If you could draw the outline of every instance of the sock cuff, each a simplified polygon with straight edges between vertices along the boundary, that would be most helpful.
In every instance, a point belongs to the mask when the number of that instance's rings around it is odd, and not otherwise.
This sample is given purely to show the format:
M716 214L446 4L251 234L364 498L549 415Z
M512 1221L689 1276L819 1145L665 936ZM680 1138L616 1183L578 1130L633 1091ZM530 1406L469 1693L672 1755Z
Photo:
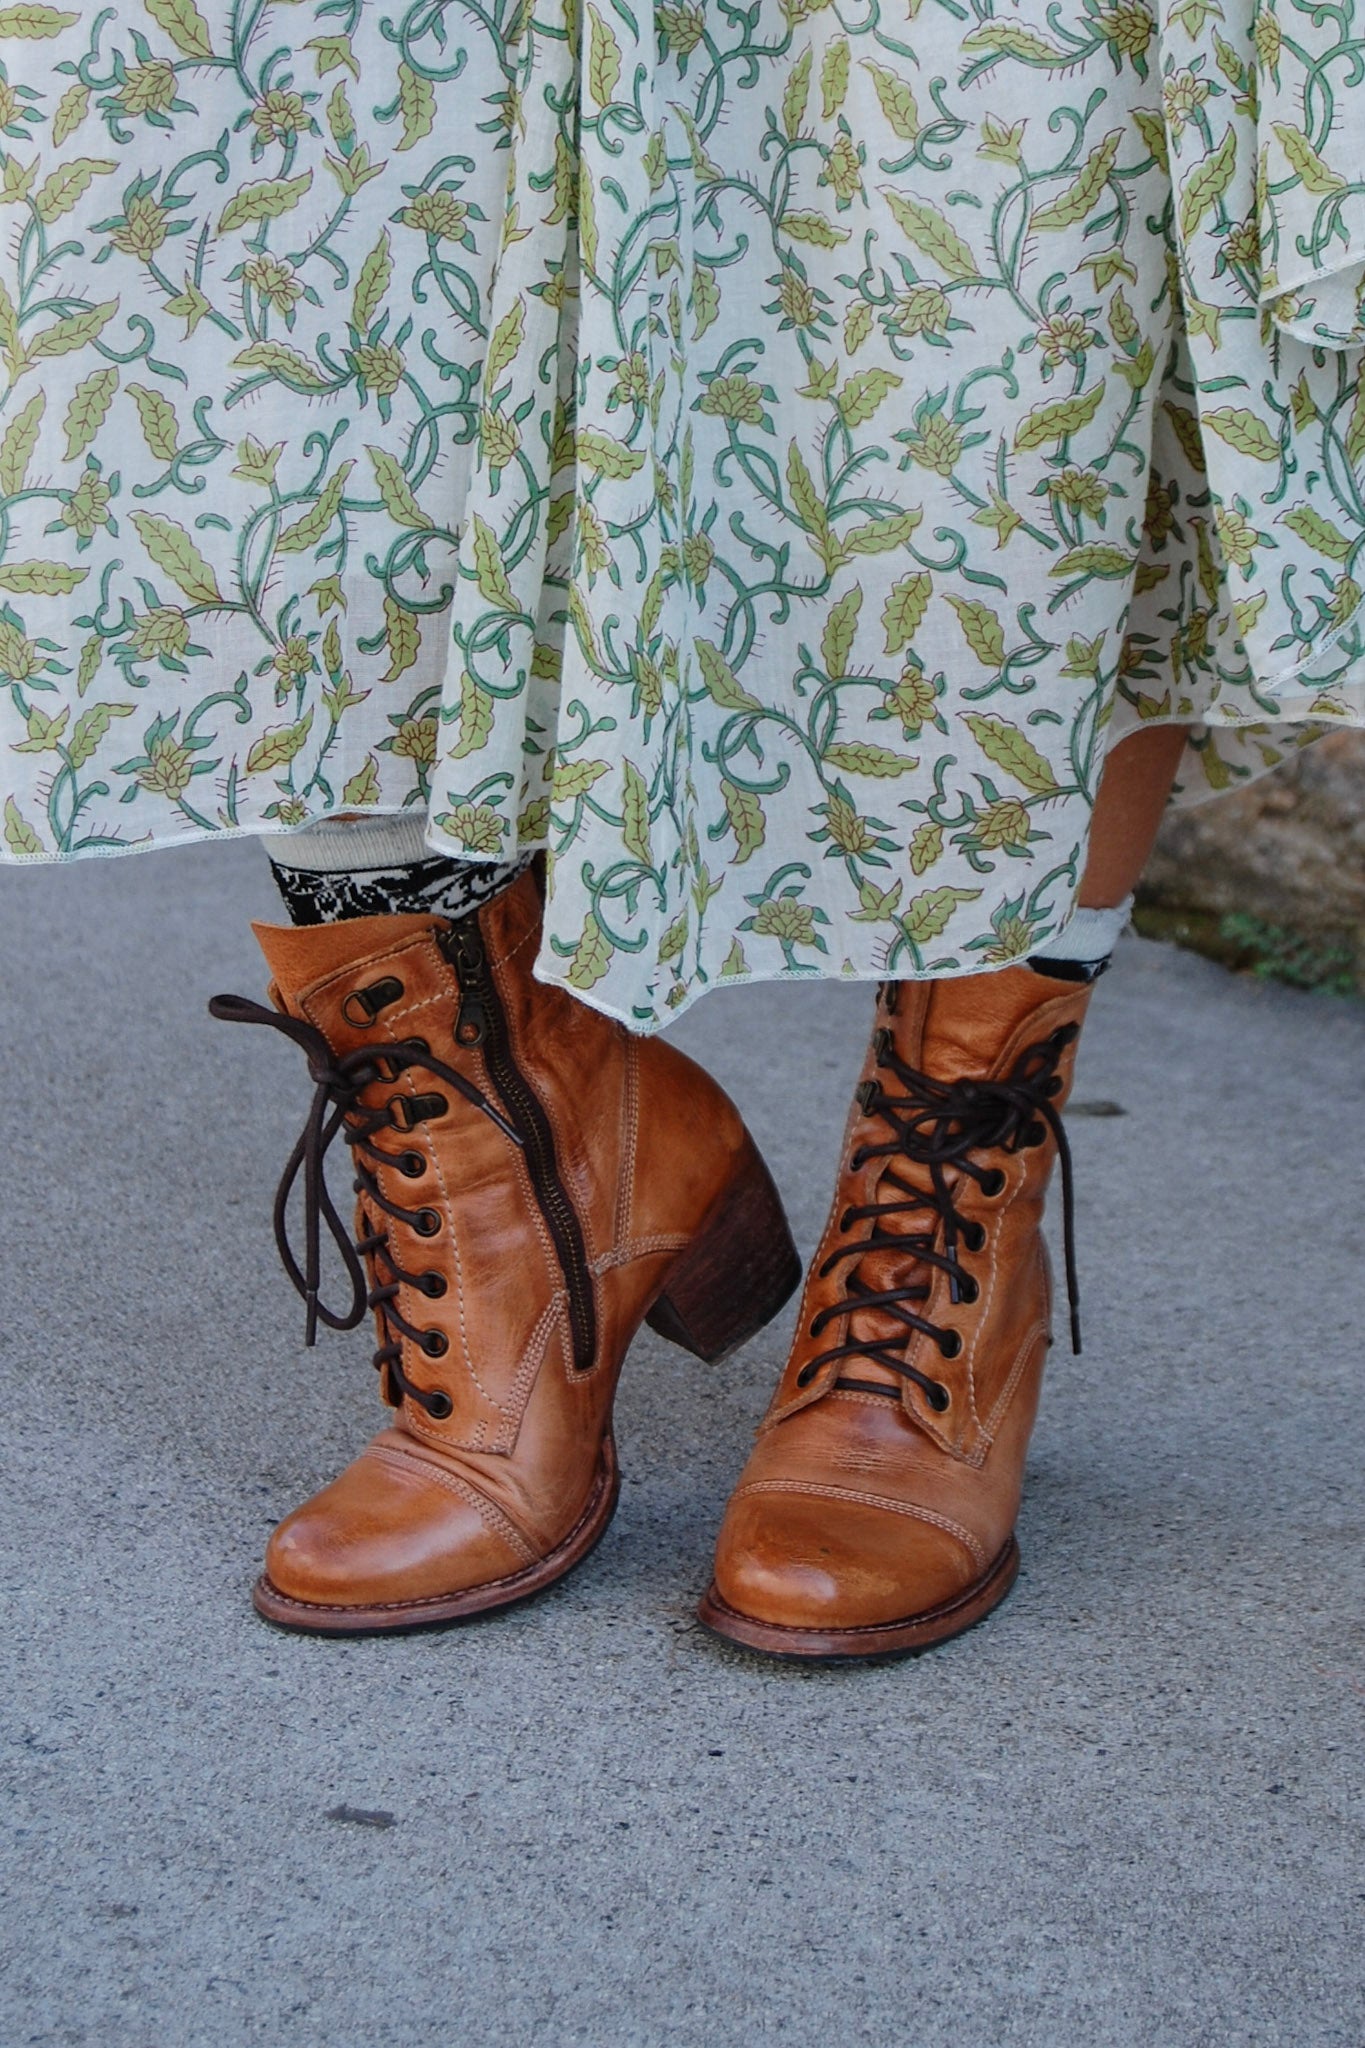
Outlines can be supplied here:
M1118 906L1102 909L1078 908L1058 936L1034 950L1030 957L1036 959L1089 963L1108 959L1131 916L1134 899L1130 893Z
M268 850L273 867L301 873L357 873L373 869L401 867L440 857L425 841L425 814L415 811L409 814L385 814L351 820L323 819L273 843Z
M531 861L529 853L505 862L478 860L435 851L425 842L423 814L412 813L346 820L326 819L295 834L268 859L292 924L309 925L406 912L428 912L454 920L470 913L514 881Z

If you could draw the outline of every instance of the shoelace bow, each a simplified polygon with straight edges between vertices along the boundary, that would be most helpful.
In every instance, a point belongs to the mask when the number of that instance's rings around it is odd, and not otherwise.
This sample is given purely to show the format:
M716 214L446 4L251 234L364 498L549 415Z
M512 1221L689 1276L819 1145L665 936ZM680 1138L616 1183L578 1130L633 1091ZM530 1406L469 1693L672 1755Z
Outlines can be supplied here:
M1001 1150L1015 1152L1044 1143L1049 1133L1056 1139L1062 1175L1065 1265L1073 1351L1081 1352L1071 1153L1054 1098L1063 1088L1057 1069L1063 1051L1079 1033L1070 1023L1026 1050L1004 1078L939 1080L908 1065L896 1054L890 1030L880 1029L874 1042L878 1066L890 1070L905 1094L893 1095L875 1078L862 1083L859 1098L865 1116L882 1118L892 1133L886 1142L858 1147L849 1164L855 1173L872 1157L907 1161L927 1172L928 1185L915 1185L889 1165L879 1181L878 1194L894 1188L902 1198L848 1207L840 1218L841 1233L870 1222L871 1232L835 1250L820 1267L823 1278L842 1262L881 1252L902 1253L915 1263L949 1275L950 1300L973 1302L978 1284L960 1263L959 1250L980 1251L987 1240L983 1226L958 1214L948 1177L950 1170L975 1182L988 1197L1002 1191L1006 1180L998 1167L983 1166L971 1155ZM855 1264L845 1281L847 1299L818 1311L808 1333L815 1339L830 1323L873 1310L885 1312L904 1328L904 1336L845 1341L805 1363L797 1383L808 1387L822 1365L862 1356L919 1385L937 1413L949 1406L949 1390L896 1355L914 1332L935 1339L944 1358L956 1357L963 1347L960 1334L933 1323L908 1304L928 1301L934 1276L898 1288L876 1289L863 1282ZM919 1210L929 1211L923 1231L896 1232L886 1228L882 1219ZM890 1392L870 1381L846 1381L860 1390Z
M387 1372L388 1382L440 1419L452 1412L449 1396L415 1387L401 1370L403 1334L434 1358L446 1351L444 1335L413 1326L394 1305L402 1283L411 1284L431 1299L446 1293L446 1281L438 1272L411 1273L396 1264L385 1229L372 1227L354 1241L326 1183L325 1156L344 1126L344 1142L368 1161L416 1176L426 1167L422 1154L411 1148L398 1154L372 1142L381 1130L409 1131L423 1119L423 1102L435 1104L425 1112L438 1115L446 1106L440 1100L399 1094L372 1108L359 1100L366 1087L417 1066L446 1084L486 1115L519 1147L523 1137L481 1090L415 1038L335 1056L324 1034L311 1024L236 995L219 995L210 1000L209 1011L218 1020L267 1026L282 1033L305 1051L315 1090L306 1122L285 1166L274 1201L274 1233L282 1265L306 1305L306 1344L314 1345L319 1320L337 1331L355 1327L369 1311L378 1311L387 1339L373 1355L376 1368ZM354 1155L354 1191L363 1197L365 1222L371 1223L370 1206L430 1237L440 1230L440 1214L431 1208L411 1209L390 1201L382 1192L374 1170ZM326 1224L352 1288L350 1306L336 1311L320 1300L322 1223ZM304 1257L300 1265L289 1234L288 1209L299 1174L303 1173ZM371 1286L364 1259L373 1259L376 1284ZM380 1279L378 1259L383 1258L389 1278ZM394 1112L397 1102L406 1105L401 1122Z

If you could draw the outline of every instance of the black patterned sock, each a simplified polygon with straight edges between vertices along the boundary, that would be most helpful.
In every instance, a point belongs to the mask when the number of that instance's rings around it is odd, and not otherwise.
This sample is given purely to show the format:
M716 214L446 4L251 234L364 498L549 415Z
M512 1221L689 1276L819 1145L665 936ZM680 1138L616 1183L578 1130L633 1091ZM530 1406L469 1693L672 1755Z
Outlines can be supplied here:
M271 869L292 923L306 925L403 912L432 912L455 919L477 908L519 876L528 862L492 863L434 854L425 843L422 822L418 817L383 816L342 822L327 820L286 839L284 855L269 854Z

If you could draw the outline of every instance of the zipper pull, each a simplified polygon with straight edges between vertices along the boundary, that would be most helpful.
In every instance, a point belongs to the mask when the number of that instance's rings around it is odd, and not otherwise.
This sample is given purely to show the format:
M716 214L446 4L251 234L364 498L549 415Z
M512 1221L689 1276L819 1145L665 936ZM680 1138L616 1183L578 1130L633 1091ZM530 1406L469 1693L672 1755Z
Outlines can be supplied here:
M445 949L455 968L460 985L460 1000L454 1027L454 1037L457 1044L466 1049L476 1048L484 1042L488 1029L488 1010L480 988L485 968L485 953L476 917L452 924Z
M455 1040L462 1048L473 1049L482 1044L487 1034L487 1010L481 998L462 990L461 999L454 1029Z

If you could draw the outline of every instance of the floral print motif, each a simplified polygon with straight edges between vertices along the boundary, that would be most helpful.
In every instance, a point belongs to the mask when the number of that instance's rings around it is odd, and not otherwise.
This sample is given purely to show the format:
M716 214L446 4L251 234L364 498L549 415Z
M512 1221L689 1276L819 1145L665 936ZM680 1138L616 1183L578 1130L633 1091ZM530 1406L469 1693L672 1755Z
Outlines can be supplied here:
M543 844L552 856L542 972L647 1030L721 978L962 973L1021 957L1069 916L1105 750L1143 720L1192 724L1185 796L1229 786L1332 723L1365 723L1365 187L1359 145L1365 29L1353 0L1081 0L752 1L748 6L561 0L158 0L80 11L32 0L0 8L0 202L9 216L0 279L0 856L19 861L107 854L218 833L287 831L337 809L423 810L432 846L494 860Z

